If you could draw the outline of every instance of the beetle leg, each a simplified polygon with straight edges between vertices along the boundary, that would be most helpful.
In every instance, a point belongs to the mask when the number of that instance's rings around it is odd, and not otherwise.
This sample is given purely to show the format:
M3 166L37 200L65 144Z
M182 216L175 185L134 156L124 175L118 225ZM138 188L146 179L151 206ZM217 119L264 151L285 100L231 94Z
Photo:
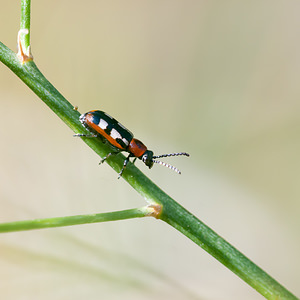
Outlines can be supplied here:
M99 137L95 134L89 134L91 135L85 134L74 134L73 137L85 137L90 138Z
M123 166L119 174L118 179L120 179L121 175L122 177L123 172L125 169L129 161L129 158L132 157L132 154L127 155L129 156L124 160L124 162Z
M115 155L115 153L110 153L104 157L99 163L99 165L105 162L105 160L111 156L111 155Z

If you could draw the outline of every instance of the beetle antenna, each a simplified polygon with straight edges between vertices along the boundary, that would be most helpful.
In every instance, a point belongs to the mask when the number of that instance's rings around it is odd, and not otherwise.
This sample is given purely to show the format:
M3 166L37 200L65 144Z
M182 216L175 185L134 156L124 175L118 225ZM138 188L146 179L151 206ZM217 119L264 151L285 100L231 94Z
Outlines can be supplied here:
M157 163L166 167L174 171L179 174L181 174L181 171L177 168L171 165L161 161L155 160L151 160L155 163Z
M190 155L188 153L184 152L180 152L178 153L162 154L163 155L153 156L154 160L156 158L166 157L175 156L185 156L189 157Z

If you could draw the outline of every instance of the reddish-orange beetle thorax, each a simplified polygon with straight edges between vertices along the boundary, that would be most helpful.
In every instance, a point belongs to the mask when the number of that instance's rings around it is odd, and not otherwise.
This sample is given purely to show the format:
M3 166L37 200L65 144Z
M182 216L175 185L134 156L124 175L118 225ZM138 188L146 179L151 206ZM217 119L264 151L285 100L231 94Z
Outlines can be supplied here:
M147 147L140 141L137 139L133 138L130 143L128 147L128 151L132 153L134 156L139 158L147 151Z

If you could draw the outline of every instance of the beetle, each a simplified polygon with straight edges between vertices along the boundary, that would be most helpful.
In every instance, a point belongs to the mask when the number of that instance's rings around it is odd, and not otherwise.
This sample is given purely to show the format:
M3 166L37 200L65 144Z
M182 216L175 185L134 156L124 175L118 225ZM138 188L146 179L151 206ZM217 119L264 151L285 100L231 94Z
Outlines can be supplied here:
M84 134L76 134L73 136L82 137L100 138L104 142L108 142L112 147L114 151L105 156L99 164L103 163L106 159L112 155L115 155L122 151L125 151L129 153L128 157L124 161L123 166L119 174L119 178L121 177L131 157L134 157L133 164L138 157L143 162L151 169L155 163L165 166L173 170L179 174L181 174L180 170L175 167L163 162L156 160L156 158L175 156L189 156L189 154L185 152L173 153L154 156L153 151L147 149L147 147L139 140L134 137L133 133L126 128L115 119L105 112L98 110L93 110L81 115L79 119L83 126L91 133L90 135Z

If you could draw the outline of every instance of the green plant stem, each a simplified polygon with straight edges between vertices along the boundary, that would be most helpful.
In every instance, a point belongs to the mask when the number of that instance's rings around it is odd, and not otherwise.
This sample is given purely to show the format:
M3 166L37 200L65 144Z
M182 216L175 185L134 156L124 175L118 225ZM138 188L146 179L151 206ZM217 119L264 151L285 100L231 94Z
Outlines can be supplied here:
M122 178L125 180L144 197L149 204L158 204L162 206L162 212L160 218L181 232L221 262L251 286L268 299L298 299L261 269L207 226L190 213L165 193L143 174L133 164L129 164L124 173ZM15 53L14 53L0 42L0 60L6 65L35 93L44 101L44 103L76 133L86 133L86 131L79 122L79 112L73 109L73 107L46 79L37 68L33 61L26 62L22 65L18 60ZM82 138L84 142L103 158L110 150L109 146L104 144L96 139ZM120 172L125 157L121 154L110 158L106 161L116 172Z
M145 207L113 212L84 215L69 216L61 217L40 219L21 221L6 223L0 223L0 233L9 232L31 230L35 229L48 228L68 226L75 225L95 223L105 222L137 218L145 217L152 213L152 209L146 206Z
M28 30L28 34L22 34L21 37L21 43L25 50L26 49L30 46L30 30L31 10L31 0L21 0L21 16L20 29L26 29Z

